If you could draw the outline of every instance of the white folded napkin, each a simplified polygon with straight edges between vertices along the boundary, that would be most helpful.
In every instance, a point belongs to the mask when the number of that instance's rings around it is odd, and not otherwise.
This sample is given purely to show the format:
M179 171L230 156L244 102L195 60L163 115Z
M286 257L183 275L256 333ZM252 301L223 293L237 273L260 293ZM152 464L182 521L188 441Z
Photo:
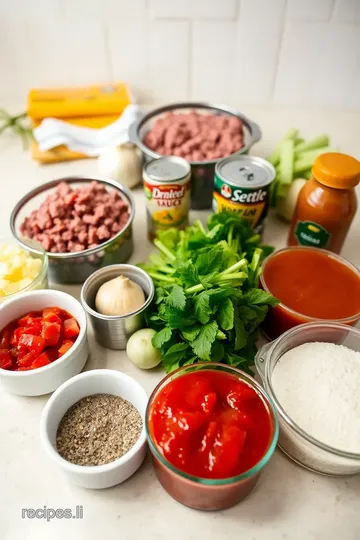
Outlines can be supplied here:
M83 153L89 156L98 156L106 147L114 147L129 142L128 130L131 124L142 117L144 113L138 105L132 104L126 107L119 119L107 126L99 129L77 126L64 121L53 118L45 118L38 127L33 130L34 137L41 151L46 151L54 148L60 145L65 145L69 150Z

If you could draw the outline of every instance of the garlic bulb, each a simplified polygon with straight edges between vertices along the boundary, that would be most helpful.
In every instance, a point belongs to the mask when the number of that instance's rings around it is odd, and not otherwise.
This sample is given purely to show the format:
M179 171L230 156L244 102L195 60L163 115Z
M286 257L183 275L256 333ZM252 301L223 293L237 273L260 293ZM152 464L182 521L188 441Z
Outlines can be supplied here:
M116 147L109 147L102 152L98 158L98 167L99 173L103 176L108 177L130 188L134 187L142 181L142 160L141 153L137 147L131 143L127 143Z
M101 285L96 295L95 302L96 310L103 315L114 316L121 316L126 315L142 307L145 302L145 295L143 289L136 283L124 276L121 275Z

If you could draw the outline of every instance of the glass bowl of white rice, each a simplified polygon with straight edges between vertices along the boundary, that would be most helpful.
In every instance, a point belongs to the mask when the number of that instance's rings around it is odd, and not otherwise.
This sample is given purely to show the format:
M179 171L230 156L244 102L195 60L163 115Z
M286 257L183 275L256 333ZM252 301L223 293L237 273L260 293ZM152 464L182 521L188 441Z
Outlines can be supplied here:
M300 325L286 332L274 341L266 344L257 353L255 363L265 389L273 401L279 418L280 432L278 445L287 456L300 465L315 472L333 476L355 475L360 471L360 329L334 322L320 321Z

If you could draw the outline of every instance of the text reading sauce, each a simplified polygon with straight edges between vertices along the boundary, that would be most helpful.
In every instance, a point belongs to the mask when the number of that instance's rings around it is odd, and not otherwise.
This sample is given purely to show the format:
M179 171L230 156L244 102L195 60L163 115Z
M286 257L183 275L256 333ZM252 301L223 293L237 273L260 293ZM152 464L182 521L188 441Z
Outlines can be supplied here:
M191 475L203 478L225 478L238 475L250 469L260 461L268 449L272 435L272 425L267 407L258 393L250 386L236 376L218 371L207 371L188 373L171 381L159 393L150 412L150 429L152 437L160 453L175 467Z
M263 279L269 291L285 305L298 313L311 317L323 319L344 319L355 315L360 312L360 279L357 273L339 260L325 252L318 250L302 248L285 250L271 257L265 265L263 272Z

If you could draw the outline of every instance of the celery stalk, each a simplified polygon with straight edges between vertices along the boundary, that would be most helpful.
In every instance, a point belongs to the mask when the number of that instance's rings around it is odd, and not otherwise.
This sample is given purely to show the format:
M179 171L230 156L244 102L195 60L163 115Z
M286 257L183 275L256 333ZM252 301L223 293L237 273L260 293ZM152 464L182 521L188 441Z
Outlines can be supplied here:
M301 157L300 155L302 152L327 146L329 145L329 137L326 135L321 135L313 139L306 141L300 142L296 144L295 151L296 157Z
M307 171L312 168L313 163L318 156L324 153L333 151L333 149L329 147L323 147L316 149L310 150L301 154L300 158L295 159L294 168L293 172L297 174L301 172Z
M291 139L286 139L282 144L280 154L280 163L279 178L280 184L291 184L293 179L294 157L294 141Z
M280 159L281 148L284 141L289 139L293 140L297 138L298 136L298 129L294 128L291 128L286 134L277 146L273 152L267 159L269 161L275 166L279 163Z

